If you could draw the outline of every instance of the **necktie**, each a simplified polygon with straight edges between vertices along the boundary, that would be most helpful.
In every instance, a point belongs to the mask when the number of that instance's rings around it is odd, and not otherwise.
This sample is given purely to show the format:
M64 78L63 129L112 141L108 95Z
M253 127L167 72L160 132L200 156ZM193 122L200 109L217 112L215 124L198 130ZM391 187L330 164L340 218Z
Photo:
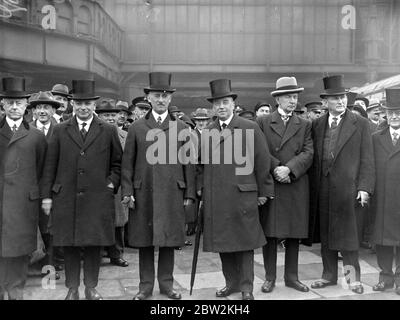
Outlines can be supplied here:
M45 128L43 125L40 130L42 131L40 132L44 132L42 133L46 135Z
M290 120L290 116L288 115L281 115L281 117L283 121L285 126L286 126L287 122Z
M160 127L162 123L162 119L160 115L157 120L157 123Z
M85 126L88 124L84 122L82 124L82 130L81 128L80 132L83 140L84 142L87 134L87 130L86 132Z
M228 124L224 123L222 125L222 130L226 129L227 125Z
M399 136L395 131L392 136L392 140L393 146L396 146L397 142L398 142Z
M15 134L18 129L15 123L12 128L13 134Z
M333 117L332 120L331 125L331 129L335 129L338 125L338 119L337 117Z

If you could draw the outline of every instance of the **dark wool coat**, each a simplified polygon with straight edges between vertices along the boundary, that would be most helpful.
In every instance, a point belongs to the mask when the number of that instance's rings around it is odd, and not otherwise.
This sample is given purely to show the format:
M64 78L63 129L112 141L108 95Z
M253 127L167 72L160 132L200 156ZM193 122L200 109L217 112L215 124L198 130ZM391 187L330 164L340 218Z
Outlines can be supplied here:
M47 144L43 133L36 129L29 126L24 120L14 136L4 117L0 123L0 239L0 257L16 257L30 254L36 249L37 241L37 232L40 206L39 201L40 196L39 183L42 173L47 148Z
M329 183L329 204L327 208L319 207L319 194L322 175L323 143L325 132L328 128L328 113L319 118L313 122L312 135L314 143L314 160L310 172L311 199L310 234L309 239L303 243L311 245L311 241L318 242L320 237L320 229L330 230L326 236L330 250L358 250L361 237L360 231L362 219L358 216L356 208L359 204L356 199L358 191L365 191L373 195L375 180L375 170L372 141L368 120L347 110L342 120L337 144L334 153L334 158L329 169L328 179ZM329 225L320 226L319 216L321 210L327 210L329 214Z
M43 178L43 198L53 198L53 205L51 215L51 231L55 246L108 246L114 244L115 222L114 196L120 184L120 169L122 154L122 150L116 127L108 124L94 116L93 120L84 142L79 131L76 116L55 126L53 135L50 141ZM114 186L114 190L106 187L111 181Z
M119 188L117 193L115 196L115 226L118 227L122 227L128 222L128 218L129 210L121 204L121 188ZM118 134L121 145L123 150L124 150L127 136L127 132L118 128Z
M150 246L171 247L179 247L184 245L185 237L185 215L183 203L185 198L195 199L195 164L182 164L177 158L174 164L169 161L170 152L177 154L179 149L187 143L178 140L176 135L183 130L189 130L184 122L169 114L160 127L150 111L146 116L134 122L129 128L123 156L121 181L122 185L122 197L134 195L135 201L135 208L129 212L129 219L128 223L129 245L133 247L146 247ZM150 155L157 155L156 146L158 146L158 157L165 157L166 162L153 164ZM155 138L146 140L146 136L155 133Z
M285 127L280 115L276 111L267 116L259 118L257 121L263 132L272 156L271 175L276 167L281 166L287 166L291 171L290 176L291 184L280 183L275 180L275 199L261 208L261 219L266 237L287 238L308 238L309 210L309 181L307 171L311 166L313 159L313 143L311 137L311 122L293 115Z
M219 120L214 121L202 133L202 147L201 151L202 165L202 175L198 178L202 180L204 208L204 232L203 245L204 251L219 252L236 252L257 249L266 243L259 217L257 198L262 196L269 197L274 196L273 180L270 174L271 157L264 137L259 127L255 122L234 116L225 131L227 134L217 139L215 146L205 135L208 129L220 132ZM253 170L245 174L238 174L237 169L245 166L234 160L238 153L249 155L252 148L254 152L254 157L250 157ZM226 153L232 157L232 161L228 162L228 158L224 158L225 150L229 150L230 145L232 149ZM246 139L247 131L254 133L254 138ZM220 157L214 155L220 150ZM236 149L241 146L242 153ZM220 164L214 163L217 158ZM243 135L239 138L238 132ZM210 146L205 145L207 140ZM204 151L208 149L208 155Z
M378 245L395 246L400 246L400 188L399 184L400 180L400 142L393 146L389 128L389 127L374 134L373 138L376 172L376 185L371 208L373 217L375 217L373 242Z

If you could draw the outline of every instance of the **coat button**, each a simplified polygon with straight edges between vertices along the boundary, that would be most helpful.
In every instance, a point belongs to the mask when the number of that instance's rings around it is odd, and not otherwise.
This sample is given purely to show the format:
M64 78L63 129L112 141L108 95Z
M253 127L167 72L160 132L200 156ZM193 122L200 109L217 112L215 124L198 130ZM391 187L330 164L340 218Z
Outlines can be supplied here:
M85 152L83 151L81 151L80 154L82 156L84 156Z
M275 151L279 151L280 149L278 146L275 150Z

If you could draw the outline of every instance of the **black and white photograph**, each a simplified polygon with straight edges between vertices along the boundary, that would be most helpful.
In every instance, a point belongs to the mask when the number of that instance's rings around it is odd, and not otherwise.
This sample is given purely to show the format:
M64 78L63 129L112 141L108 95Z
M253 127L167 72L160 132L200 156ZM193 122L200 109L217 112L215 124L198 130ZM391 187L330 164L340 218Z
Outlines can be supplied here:
M251 300L264 301L257 308L273 301L355 300L400 300L400 0L0 0L0 300L128 300L132 308L147 300L144 316L178 318L215 315L245 317L255 312Z

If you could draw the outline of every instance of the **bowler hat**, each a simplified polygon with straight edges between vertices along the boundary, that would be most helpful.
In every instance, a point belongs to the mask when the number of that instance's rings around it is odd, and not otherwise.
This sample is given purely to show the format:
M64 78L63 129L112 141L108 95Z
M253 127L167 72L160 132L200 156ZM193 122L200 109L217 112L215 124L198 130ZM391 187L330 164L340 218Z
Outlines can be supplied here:
M227 79L219 79L212 81L209 83L211 91L211 97L207 98L208 101L211 102L216 99L218 99L226 97L232 97L234 101L237 97L237 94L233 93L231 89L231 80Z
M72 92L71 99L76 100L96 100L100 98L100 96L96 96L95 93L95 81L93 80L72 80Z
M195 112L192 117L193 120L206 120L210 119L210 117L207 112L207 109L203 108L197 108Z
M393 88L387 88L385 89L386 101L386 105L381 107L387 110L393 110L400 109L400 89L399 87L395 87Z
M297 85L297 81L295 77L280 77L276 82L276 90L271 92L271 94L273 97L285 94L292 93L298 93L304 91L304 88L300 87Z
M322 108L322 102L320 101L311 101L313 102L309 102L305 104L305 108L306 107L308 111L321 110Z
M17 77L7 77L2 79L3 88L3 92L0 96L2 98L12 98L16 99L29 98L30 96L31 95L26 92L25 85L25 78Z
M171 77L172 77L171 73L161 72L151 72L153 73L149 73L149 86L145 88L144 87L144 91L147 95L150 91L156 91L169 92L171 93L176 91L176 89L172 88L171 85Z
M52 89L51 92L53 95L57 95L62 96L68 98L72 97L71 96L69 93L69 87L63 84L55 84Z
M61 103L55 100L53 94L49 91L43 91L45 92L40 91L40 92L32 94L29 100L29 108L33 108L40 104L44 104L49 105L57 109L61 106Z
M108 100L104 100L101 104L96 107L96 112L97 114L104 113L109 113L113 112L118 113L121 111L121 108L114 104L110 101Z
M320 95L321 98L324 98L328 96L333 96L346 94L349 91L344 87L343 80L343 75L335 75L331 76L328 76L323 78L324 90L326 90L322 93Z
M356 101L359 100L363 101L365 104L367 110L369 106L369 99L365 97L360 96L356 98Z

